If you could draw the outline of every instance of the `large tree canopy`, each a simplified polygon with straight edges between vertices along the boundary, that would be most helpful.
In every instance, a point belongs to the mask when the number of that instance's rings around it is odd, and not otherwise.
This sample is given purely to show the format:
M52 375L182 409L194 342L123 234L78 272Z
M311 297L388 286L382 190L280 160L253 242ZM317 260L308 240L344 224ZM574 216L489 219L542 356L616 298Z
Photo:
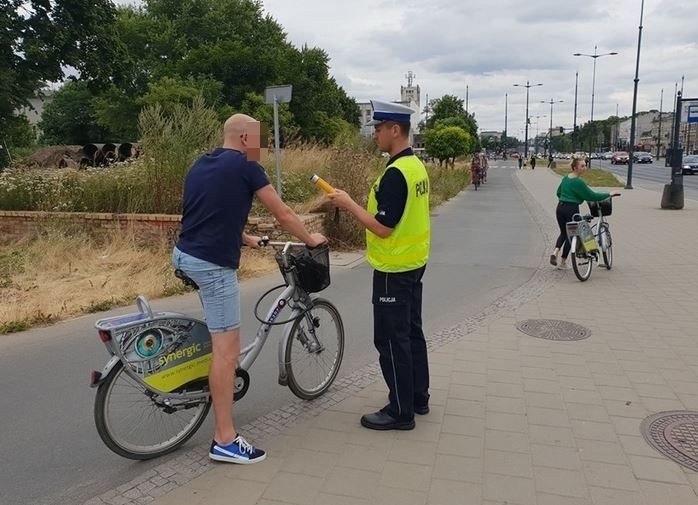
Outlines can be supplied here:
M297 48L289 43L281 25L263 10L261 2L253 0L146 0L142 7L123 6L113 10L113 32L118 50L106 52L99 65L100 73L82 72L84 65L78 67L90 91L94 93L93 108L94 119L108 138L94 139L107 141L134 140L138 112L142 106L160 103L165 113L171 105L188 101L196 95L203 96L206 103L218 109L221 115L234 111L259 112L264 116L259 118L271 127L269 111L259 101L267 86L285 84L293 85L293 97L283 114L285 132L305 138L331 142L333 133L343 129L344 123L358 127L358 109L356 104L329 74L329 55L320 48ZM53 0L59 4L69 0Z
M115 6L108 0L0 0L0 102L0 118L5 120L13 115L15 110L28 105L28 99L37 95L46 81L60 81L64 77L63 69L68 66L75 68L84 78L106 86L111 79L120 74L119 62L123 62L123 47L113 28L117 13ZM105 60L112 63L107 69L102 64Z

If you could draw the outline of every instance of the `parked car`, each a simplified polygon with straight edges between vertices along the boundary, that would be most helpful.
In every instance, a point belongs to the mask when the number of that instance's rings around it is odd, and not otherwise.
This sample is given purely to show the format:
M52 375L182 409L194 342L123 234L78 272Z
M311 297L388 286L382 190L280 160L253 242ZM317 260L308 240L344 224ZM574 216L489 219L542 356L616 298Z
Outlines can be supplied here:
M614 153L611 151L609 151L602 154L602 159L605 160L611 160L612 157Z
M627 164L629 160L629 158L628 153L624 152L614 152L611 158L611 164Z
M633 158L634 162L641 163L653 163L653 158L651 154L646 152L636 152L638 153L634 153Z
M685 176L689 174L692 175L698 173L698 155L689 155L683 157L682 168L682 172Z

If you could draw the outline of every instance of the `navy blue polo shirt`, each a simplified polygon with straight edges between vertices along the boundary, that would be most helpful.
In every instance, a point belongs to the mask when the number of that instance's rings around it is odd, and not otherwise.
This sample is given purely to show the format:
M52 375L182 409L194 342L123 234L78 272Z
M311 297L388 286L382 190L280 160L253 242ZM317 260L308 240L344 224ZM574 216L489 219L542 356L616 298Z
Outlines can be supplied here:
M407 183L405 177L399 169L393 167L388 169L384 174L376 191L377 211L375 217L378 222L387 227L391 228L395 228L401 219L405 209L408 193ZM413 156L413 149L409 147L389 159L388 166L395 162L399 158L406 156Z
M217 148L211 153L205 155L198 159L187 174L184 185L182 225L177 246L181 251L200 259L225 267L238 268L242 243L242 236L255 192L270 183L260 164L246 159L246 155L233 149Z

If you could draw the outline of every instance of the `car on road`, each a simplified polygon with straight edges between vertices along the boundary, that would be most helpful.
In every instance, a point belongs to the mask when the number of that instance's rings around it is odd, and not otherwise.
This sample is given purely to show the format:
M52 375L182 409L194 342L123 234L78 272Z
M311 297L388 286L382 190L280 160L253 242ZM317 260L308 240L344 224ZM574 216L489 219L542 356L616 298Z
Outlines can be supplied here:
M634 162L639 163L653 163L653 158L651 154L646 152L636 152L638 153L634 153L633 158Z
M683 157L682 166L682 172L685 176L689 174L692 175L698 173L698 155L689 155Z
M611 151L609 151L602 154L602 159L605 160L611 160L612 157L614 153Z
M614 152L611 158L611 164L627 164L629 160L629 158L628 153L624 152Z

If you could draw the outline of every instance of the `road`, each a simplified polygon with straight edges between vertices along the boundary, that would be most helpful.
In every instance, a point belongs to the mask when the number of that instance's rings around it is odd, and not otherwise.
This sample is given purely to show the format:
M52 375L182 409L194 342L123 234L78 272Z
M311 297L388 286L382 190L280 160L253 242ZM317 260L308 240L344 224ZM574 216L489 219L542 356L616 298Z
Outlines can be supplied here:
M75 505L129 481L148 469L164 462L166 458L148 462L129 461L112 454L101 442L94 427L92 412L94 391L88 388L89 371L102 368L107 355L93 328L95 319L134 310L124 308L97 315L86 316L49 327L0 337L0 375L3 392L3 408L0 417L0 486L3 505ZM481 311L498 298L510 292L530 279L539 263L545 246L511 178L514 163L501 161L492 163L488 183L475 193L471 187L433 212L432 255L425 278L424 324L426 335L451 326ZM333 268L333 285L323 293L340 307L347 330L346 352L340 375L344 376L377 359L372 343L370 292L371 269L363 262L353 268ZM288 389L276 385L275 339L273 334L252 369L250 392L236 407L236 422L241 426L288 403L294 398ZM256 329L251 312L253 304L261 293L279 282L278 273L267 277L242 283L243 335L251 336ZM197 297L192 294L153 301L154 310L172 310L200 316L201 311ZM211 424L209 420L186 447L206 444L210 441Z
M665 184L671 182L671 172L670 168L664 166L664 160L663 158L650 164L633 163L633 176L632 183L633 187L648 189L656 191L662 192ZM698 175L683 175L684 194L685 198L698 200ZM624 181L627 180L627 165L612 165L610 161L600 160L592 160L592 166L599 167L609 170L620 176Z

